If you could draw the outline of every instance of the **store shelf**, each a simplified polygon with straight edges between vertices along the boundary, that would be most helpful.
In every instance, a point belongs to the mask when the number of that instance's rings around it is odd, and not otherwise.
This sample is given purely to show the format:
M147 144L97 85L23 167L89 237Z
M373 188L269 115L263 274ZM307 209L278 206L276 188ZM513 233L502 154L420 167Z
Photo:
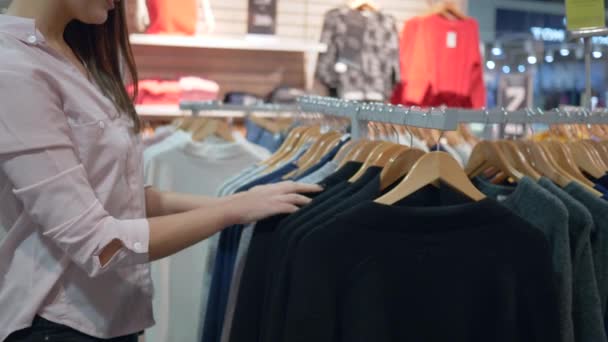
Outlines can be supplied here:
M151 120L156 120L169 119L182 116L191 116L192 112L188 110L180 110L179 106L175 105L137 105L136 110L139 116L144 119ZM242 118L246 116L246 113L242 111L206 111L199 116L219 118Z
M274 37L263 37L247 35L242 37L194 36L159 35L137 34L132 34L130 37L131 44L136 45L197 48L260 51L292 52L307 53L321 53L327 51L327 46L323 44L307 41Z
M139 116L144 117L171 117L191 115L189 111L181 111L178 105L136 105L136 110Z

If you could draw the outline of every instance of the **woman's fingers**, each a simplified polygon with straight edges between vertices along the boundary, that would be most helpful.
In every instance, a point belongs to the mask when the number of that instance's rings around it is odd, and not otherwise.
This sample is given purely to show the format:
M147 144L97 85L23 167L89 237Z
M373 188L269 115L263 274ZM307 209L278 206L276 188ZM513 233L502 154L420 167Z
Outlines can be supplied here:
M305 196L297 194L288 194L280 196L280 200L283 202L298 206L303 206L309 204L312 200L309 198Z
M284 193L314 193L319 192L324 189L318 185L314 184L307 184L299 183L291 181L287 181L278 184L278 185Z

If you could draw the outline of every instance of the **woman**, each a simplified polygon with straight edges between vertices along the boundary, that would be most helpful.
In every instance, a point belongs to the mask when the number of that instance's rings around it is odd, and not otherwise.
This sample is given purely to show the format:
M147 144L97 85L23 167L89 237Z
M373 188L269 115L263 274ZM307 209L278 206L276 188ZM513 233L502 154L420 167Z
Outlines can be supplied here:
M141 146L137 133L140 127L132 102L123 85L123 76L136 84L137 78L126 31L124 4L117 0L20 0L12 2L6 15L0 17L0 204L0 225L9 229L0 246L0 341L137 341L136 334L153 325L151 302L152 291L148 263L175 253L204 239L232 224L252 222L278 213L292 213L310 200L298 193L320 191L317 187L286 183L261 187L228 198L218 199L159 192L143 186Z

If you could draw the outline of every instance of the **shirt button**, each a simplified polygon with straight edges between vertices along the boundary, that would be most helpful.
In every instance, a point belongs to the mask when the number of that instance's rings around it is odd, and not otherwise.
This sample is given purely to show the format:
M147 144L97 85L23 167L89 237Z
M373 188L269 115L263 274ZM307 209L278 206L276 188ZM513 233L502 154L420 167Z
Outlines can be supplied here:
M105 127L105 123L102 121L99 122L99 127L102 129L106 128Z
M30 35L29 37L28 35L27 41L32 44L36 43L37 41L37 37L34 35Z
M135 242L133 246L136 252L141 252L143 250L143 246L142 243L138 242Z

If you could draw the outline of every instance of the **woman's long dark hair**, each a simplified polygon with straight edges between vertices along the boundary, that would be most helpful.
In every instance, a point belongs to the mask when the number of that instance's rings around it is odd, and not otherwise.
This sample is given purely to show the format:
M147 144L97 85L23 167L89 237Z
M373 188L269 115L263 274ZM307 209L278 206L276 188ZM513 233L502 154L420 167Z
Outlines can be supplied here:
M76 20L72 21L65 30L64 37L66 41L85 65L91 77L98 85L104 94L113 101L118 110L129 114L135 124L135 131L139 133L141 125L132 100L137 96L137 85L138 79L136 67L130 43L126 19L125 1L116 4L116 8L109 12L107 21L101 25L89 25ZM134 90L132 94L128 93L125 86L125 81L133 84Z

